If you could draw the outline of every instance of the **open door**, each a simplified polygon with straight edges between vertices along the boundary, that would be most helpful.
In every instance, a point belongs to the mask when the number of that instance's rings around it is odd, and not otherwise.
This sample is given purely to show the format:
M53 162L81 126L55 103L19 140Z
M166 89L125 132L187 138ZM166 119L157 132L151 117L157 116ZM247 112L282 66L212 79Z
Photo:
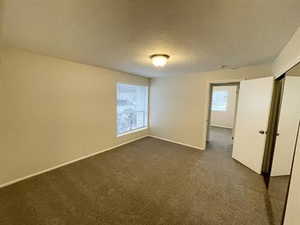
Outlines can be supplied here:
M235 135L233 147L233 153L232 157L257 173L261 174L266 140L266 134L267 130L272 97L274 79L271 77L241 81L240 86L237 114L236 120Z

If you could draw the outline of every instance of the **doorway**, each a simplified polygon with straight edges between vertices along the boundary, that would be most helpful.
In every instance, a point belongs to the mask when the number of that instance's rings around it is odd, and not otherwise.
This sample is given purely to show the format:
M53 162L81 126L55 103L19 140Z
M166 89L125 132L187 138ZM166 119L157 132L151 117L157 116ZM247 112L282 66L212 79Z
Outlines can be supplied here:
M209 99L208 115L207 126L206 143L211 147L218 147L221 149L231 151L234 137L234 132L238 100L239 90L239 82L235 82L233 83L211 83L209 89L210 90Z
M285 73L284 75L274 80L273 94L272 99L271 108L268 125L268 132L267 132L265 148L263 163L262 168L262 174L264 177L267 186L269 186L270 176L271 178L271 172L276 141L278 134L279 136L278 129L280 115L280 111L282 102L284 87L285 77Z

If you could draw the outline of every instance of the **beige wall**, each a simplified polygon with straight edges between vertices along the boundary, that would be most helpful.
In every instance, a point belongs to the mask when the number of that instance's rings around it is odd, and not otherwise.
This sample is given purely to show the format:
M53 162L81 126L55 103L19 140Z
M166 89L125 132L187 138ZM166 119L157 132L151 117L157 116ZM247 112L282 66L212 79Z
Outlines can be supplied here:
M298 64L295 66L287 72L287 76L300 76L300 64Z
M226 111L211 111L211 116L210 125L219 127L232 128L233 129L236 104L236 96L237 86L215 86L214 88L213 86L213 91L228 91L227 107Z
M272 67L273 74L276 76L280 76L281 75L287 71L295 65L300 62L300 27L299 27L294 34L290 40L282 50L275 60L274 61Z
M142 77L91 66L84 65L50 57L42 56L23 51L10 49L1 49L0 55L1 59L0 70L0 149L1 153L0 162L0 185L11 181L58 165L111 147L148 134L148 130L116 138L116 82L122 82L134 84L148 85L149 80Z
M150 103L151 107L150 112L151 135L157 136L201 148L205 148L206 119L208 107L209 82L222 81L233 81L272 75L271 70L271 65L267 64L266 65L254 66L242 68L234 70L222 70L210 72L178 76L155 78L151 80Z

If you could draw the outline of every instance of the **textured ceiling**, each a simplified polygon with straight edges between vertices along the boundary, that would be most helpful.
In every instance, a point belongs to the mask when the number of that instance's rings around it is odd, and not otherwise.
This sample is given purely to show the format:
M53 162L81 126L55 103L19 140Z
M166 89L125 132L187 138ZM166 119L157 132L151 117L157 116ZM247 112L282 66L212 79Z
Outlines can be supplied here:
M174 75L219 69L222 64L233 68L270 61L275 57L290 38L300 23L300 0L186 0L43 0L2 0L0 15L3 43L10 46L30 50L34 52L92 65L96 65L150 77ZM164 69L158 69L152 66L149 56L155 53L165 53L171 56L169 63Z

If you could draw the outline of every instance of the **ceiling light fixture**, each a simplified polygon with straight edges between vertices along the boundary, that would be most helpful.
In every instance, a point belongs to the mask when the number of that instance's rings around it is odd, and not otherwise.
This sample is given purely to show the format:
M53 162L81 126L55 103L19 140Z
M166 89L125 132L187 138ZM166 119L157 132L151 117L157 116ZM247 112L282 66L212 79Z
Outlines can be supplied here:
M167 62L170 57L169 55L163 54L153 54L155 55L151 55L150 57L154 66L159 67L164 67L167 63Z

